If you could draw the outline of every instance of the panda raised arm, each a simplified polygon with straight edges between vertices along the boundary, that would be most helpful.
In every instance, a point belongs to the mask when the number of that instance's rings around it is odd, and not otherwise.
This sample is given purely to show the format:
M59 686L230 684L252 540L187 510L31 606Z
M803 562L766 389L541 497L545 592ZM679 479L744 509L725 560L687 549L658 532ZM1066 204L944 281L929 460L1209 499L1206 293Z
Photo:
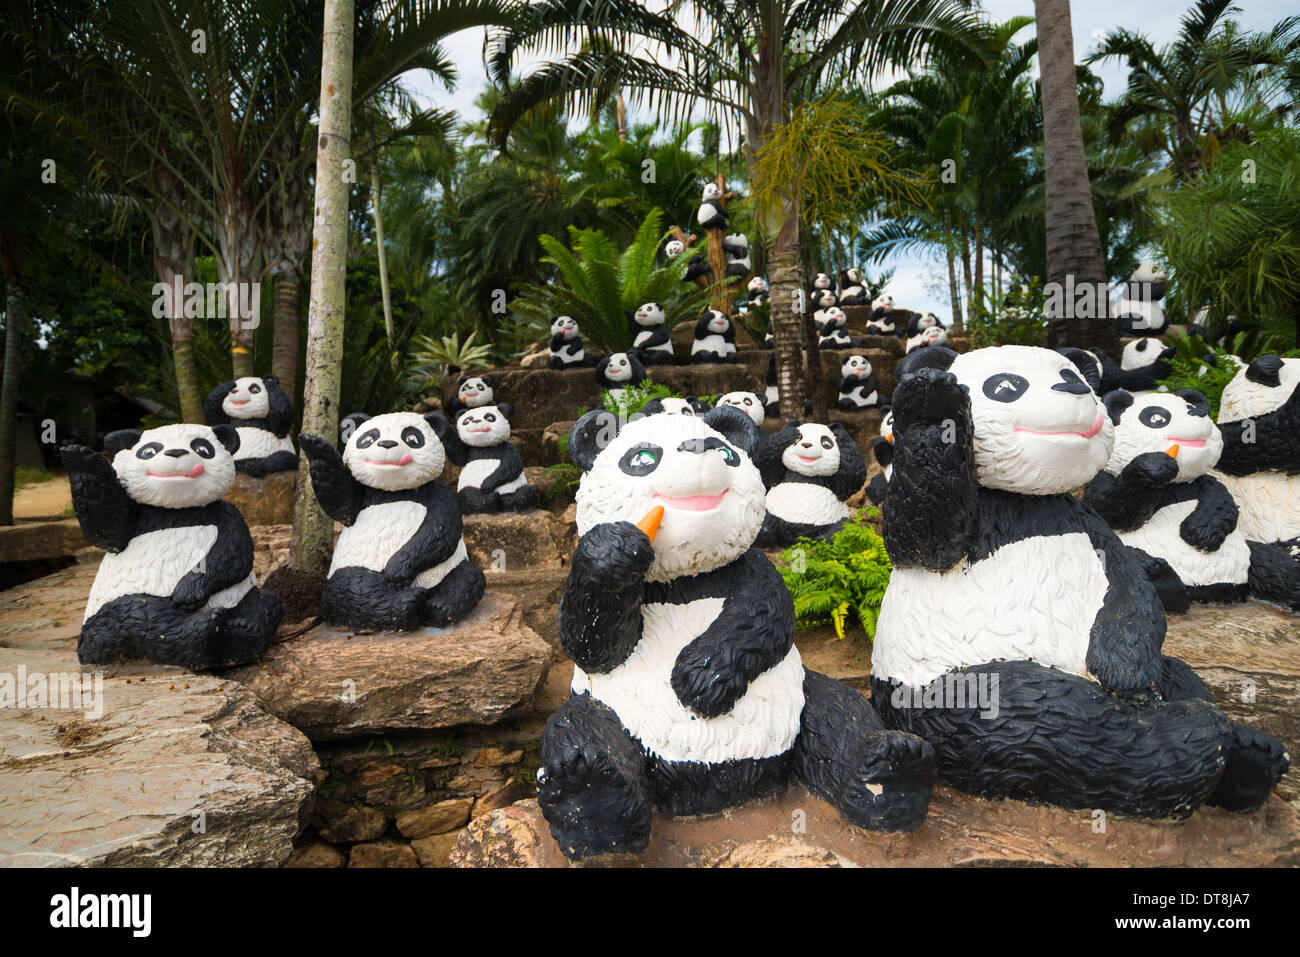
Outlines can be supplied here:
M68 472L74 509L84 535L94 546L116 553L127 547L133 537L139 512L139 505L123 488L109 459L85 446L71 445L61 449L61 457ZM105 439L105 448L112 454L132 448L143 433L136 428L110 432Z
M364 487L354 477L344 463L342 456L334 446L322 438L305 433L299 435L299 446L308 457L309 469L313 491L322 509L332 518L348 526L354 524L362 506ZM340 421L340 432L345 445L355 430L370 417L364 413L353 413Z

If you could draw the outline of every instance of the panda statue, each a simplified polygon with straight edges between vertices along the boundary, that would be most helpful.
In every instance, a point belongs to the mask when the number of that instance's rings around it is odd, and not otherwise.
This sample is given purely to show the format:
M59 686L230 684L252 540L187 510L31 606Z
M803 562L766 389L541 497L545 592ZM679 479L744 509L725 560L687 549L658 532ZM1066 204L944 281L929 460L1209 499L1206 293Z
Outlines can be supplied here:
M721 229L726 227L727 220L722 188L715 182L705 183L701 193L701 202L698 208L696 217L697 223L702 229Z
M1161 654L1166 620L1159 596L1135 553L1126 547L1100 516L1069 493L1093 478L1110 457L1115 430L1103 404L1067 357L1043 348L1007 344L958 355L944 348L925 349L901 377L893 395L894 433L893 474L883 506L883 534L893 568L878 620L872 660L872 700L890 725L919 734L936 746L940 776L961 790L985 797L1005 797L1154 818L1185 817L1204 802L1238 812L1261 806L1289 764L1281 743L1255 729L1233 723L1214 706L1202 682L1186 664Z
M1100 388L1102 394L1121 389L1137 395L1155 391L1160 388L1158 380L1169 375L1172 370L1171 362L1177 351L1171 346L1167 348L1161 340L1150 336L1130 341L1122 350L1121 361L1118 365L1105 353L1098 349L1091 350L1101 364L1103 372Z
M870 296L858 270L854 268L849 268L842 271L839 276L839 306L867 306L870 301Z
M786 548L800 538L828 539L849 520L849 510L845 501L862 488L866 477L866 467L857 446L843 425L791 422L770 437L758 463L767 485L766 514L756 544L763 548Z
M725 276L742 277L748 275L751 269L749 247L747 238L742 232L725 235L722 246L726 259Z
M867 485L866 494L870 501L878 506L883 503L892 476L893 442L893 413L891 408L884 405L879 436L872 441L872 450L877 462L882 468L882 472L875 475Z
M872 307L866 325L866 333L872 335L896 335L897 329L893 317L894 306L892 296L881 296L872 302Z
M722 311L706 308L702 311L696 326L691 354L691 363L734 363L738 361L735 343L735 328L731 319Z
M1252 555L1252 592L1259 598L1266 579L1272 596L1267 599L1297 609L1293 598L1300 580L1300 442L1300 359L1265 354L1238 371L1222 392L1218 417L1224 448L1216 467L1216 477L1227 487L1240 510L1238 528L1250 544Z
M642 304L633 312L629 313L628 322L629 328L633 335L633 351L644 366L672 364L674 357L672 345L667 331L665 311L659 302L648 302Z
M878 405L879 397L871 363L864 355L850 355L841 362L841 379L838 392L838 404L841 411L865 411Z
M828 292L835 293L835 285L834 281L830 275L826 273L817 273L812 279L809 284L808 289L809 297L815 303L822 292Z
M645 415L669 414L678 415L697 415L709 411L706 403L694 396L678 397L670 396L653 399L645 404L638 414Z
M765 411L766 400L764 395L758 393L746 391L737 391L724 394L718 398L715 407L729 406L738 408L752 419L756 425L761 427L766 418Z
M946 346L949 340L947 330L941 325L932 325L922 329L918 333L907 340L905 351L910 353L918 349L935 346Z
M766 302L770 302L770 296L769 285L766 279L761 276L755 276L749 282L747 286L747 301L751 307Z
M253 569L254 542L239 510L221 499L233 486L240 432L231 425L174 424L146 431L131 429L109 432L104 441L113 461L83 445L68 445L60 451L70 482L74 510L86 539L106 551L89 594L77 645L81 664L110 664L124 658L143 658L153 662L199 670L248 663L261 654L281 622L282 610L279 597L258 588Z
M942 323L933 312L924 314L914 314L910 319L907 327L906 336L911 339L916 337L926 330L934 328L943 328Z
M811 301L813 308L813 320L816 327L821 325L826 321L828 311L838 306L838 301L835 293L829 290L822 290L812 294Z
M1085 489L1084 501L1110 523L1124 543L1163 564L1153 576L1163 600L1168 593L1182 600L1165 600L1166 612L1186 611L1189 602L1237 602L1252 596L1300 611L1300 562L1283 547L1273 543L1249 542L1239 526L1239 507L1223 483L1210 472L1224 451L1221 432L1209 415L1209 403L1203 394L1187 388L1176 393L1152 394L1136 398L1121 390L1108 394L1104 400L1116 430L1115 447L1105 468Z
M460 467L456 499L462 514L475 514L529 510L537 504L537 490L528 484L523 472L523 464L519 451L510 441L510 427L508 419L513 410L506 402L463 410L456 418L456 438L447 443L447 458Z
M626 353L613 353L602 358L595 367L595 376L598 386L603 390L608 391L615 401L621 401L625 389L639 385L646 380L647 375L644 367L633 352Z
M1125 286L1114 312L1120 337L1151 336L1161 336L1167 331L1168 323L1160 302L1165 290L1166 274L1156 263L1147 261L1140 264Z
M757 429L743 413L723 406L701 416L649 416L620 425L610 413L588 412L571 431L570 452L583 473L577 496L578 540L560 606L560 645L575 664L570 697L548 720L539 745L538 804L561 851L571 860L647 848L655 809L670 815L709 815L799 784L828 801L849 824L877 830L908 831L922 823L932 788L933 750L916 736L886 731L863 695L804 667L793 641L795 618L792 600L779 573L753 543L764 516L764 485L749 451Z
M674 239L669 241L665 244L664 251L666 257L670 262L675 260L684 253L687 247L681 240Z
M372 417L360 412L347 417L340 425L345 447L342 456L327 440L303 434L298 439L309 461L313 490L324 512L345 526L337 540L320 603L323 621L341 628L409 631L428 626L445 627L469 614L485 591L484 573L470 562L462 536L462 514L450 489L439 480L446 462L446 443L453 442L453 427L441 413L393 412Z
M234 457L237 472L260 478L273 473L296 470L298 466L298 457L289 434L294 422L294 410L290 398L284 393L275 374L262 377L243 377L220 384L208 394L203 405L208 426L233 425L239 436L239 445Z
M551 337L549 345L549 368L553 370L563 370L589 367L594 363L585 353L577 322L570 316L557 316L551 324Z
M866 344L861 340L850 337L847 331L847 317L843 310L837 306L832 306L824 312L822 321L817 325L819 336L819 347L823 349L838 349L860 347Z
M766 418L780 418L778 377L776 368L775 355L770 355L765 375L764 412Z
M453 417L465 409L478 408L493 404L495 400L493 381L490 376L466 373L460 377L457 388L457 395L450 407L450 412Z

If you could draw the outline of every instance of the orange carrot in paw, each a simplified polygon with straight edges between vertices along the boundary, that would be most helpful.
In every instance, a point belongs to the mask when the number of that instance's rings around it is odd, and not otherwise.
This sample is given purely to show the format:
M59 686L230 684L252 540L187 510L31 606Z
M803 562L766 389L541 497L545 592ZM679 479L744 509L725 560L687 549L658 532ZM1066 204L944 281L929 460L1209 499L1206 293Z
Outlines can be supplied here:
M640 521L636 523L636 527L642 531L653 542L665 511L663 506L656 506L652 508Z
M1172 458L1176 458L1180 450L1180 446L1177 444L1173 444L1166 450L1166 454L1167 454Z

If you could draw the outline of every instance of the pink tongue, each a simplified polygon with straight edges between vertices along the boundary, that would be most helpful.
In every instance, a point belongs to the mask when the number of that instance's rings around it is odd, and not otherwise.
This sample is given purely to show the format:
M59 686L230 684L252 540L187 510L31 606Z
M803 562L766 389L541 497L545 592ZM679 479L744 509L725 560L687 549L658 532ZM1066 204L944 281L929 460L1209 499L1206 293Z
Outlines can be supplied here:
M712 509L718 505L726 493L715 495L699 495L684 497L656 496L680 509L700 511Z
M397 464L401 466L408 464L412 461L412 457L409 453L402 455Z
M188 474L188 478L194 478L204 473L205 469L202 463L198 463Z

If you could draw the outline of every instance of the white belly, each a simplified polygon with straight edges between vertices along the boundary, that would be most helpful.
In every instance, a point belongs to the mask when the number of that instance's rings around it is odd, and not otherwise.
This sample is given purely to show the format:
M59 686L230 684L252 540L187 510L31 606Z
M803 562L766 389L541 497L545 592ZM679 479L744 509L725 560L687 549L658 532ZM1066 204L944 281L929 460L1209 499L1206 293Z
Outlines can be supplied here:
M466 546L462 538L453 554L442 562L417 574L412 583L415 587L432 588L438 584L456 567L468 559Z
M236 428L241 443L233 457L237 460L258 459L264 458L281 451L287 451L292 454L295 450L291 440L288 436L281 438L264 429L256 428Z
M841 399L847 399L857 405L864 407L874 405L877 401L877 390L872 390L869 394L863 395L863 386L857 386L847 393L841 393Z
M498 464L496 460L490 459L477 459L469 462L461 471L458 479L457 490L463 490L467 488L482 489L484 481L496 470ZM515 490L524 484L522 472L517 479L503 484L496 491L507 492Z
M692 348L692 355L702 352L709 352L721 355L727 355L727 344L722 334L710 334L702 338L695 339Z
M362 510L354 524L343 529L336 544L329 572L330 576L340 567L361 567L381 572L391 557L412 537L424 521L426 510L424 506L412 501L400 501L371 506Z
M1179 534L1179 525L1195 509L1196 501L1187 501L1159 509L1145 525L1133 531L1116 533L1124 543L1166 560L1186 585L1238 584L1247 582L1250 554L1246 539L1239 528L1227 536L1219 549L1213 552L1203 552L1186 543Z
M104 605L124 595L143 594L161 597L169 597L181 579L192 572L201 570L206 556L219 537L215 525L197 525L182 528L157 530L135 537L121 553L106 553L101 563L89 595L83 620L88 619ZM232 607L257 583L252 572L247 579L212 595L204 607Z
M1086 659L1091 627L1108 589L1104 565L1083 531L1065 535L1029 538L1003 547L987 559L938 573L916 568L893 568L880 613L872 656L872 675L919 688L949 670L1002 659L1029 660L1087 677Z
M681 650L706 629L722 609L722 598L704 598L683 604L648 604L643 607L643 636L627 660L608 674L588 674L576 666L571 688L576 693L586 692L615 710L625 728L651 752L666 760L714 763L779 755L791 749L799 732L803 707L803 668L798 651L794 646L780 663L754 680L730 712L707 720L686 710L670 685L671 671Z
M768 512L788 522L816 525L829 525L850 517L847 505L836 497L831 490L819 485L797 482L778 483L767 493L766 508Z
M1246 476L1233 476L1216 472L1212 473L1223 482L1235 500L1240 512L1237 529L1247 540L1268 543L1286 541L1300 537L1300 475L1289 476L1282 472L1270 471Z

